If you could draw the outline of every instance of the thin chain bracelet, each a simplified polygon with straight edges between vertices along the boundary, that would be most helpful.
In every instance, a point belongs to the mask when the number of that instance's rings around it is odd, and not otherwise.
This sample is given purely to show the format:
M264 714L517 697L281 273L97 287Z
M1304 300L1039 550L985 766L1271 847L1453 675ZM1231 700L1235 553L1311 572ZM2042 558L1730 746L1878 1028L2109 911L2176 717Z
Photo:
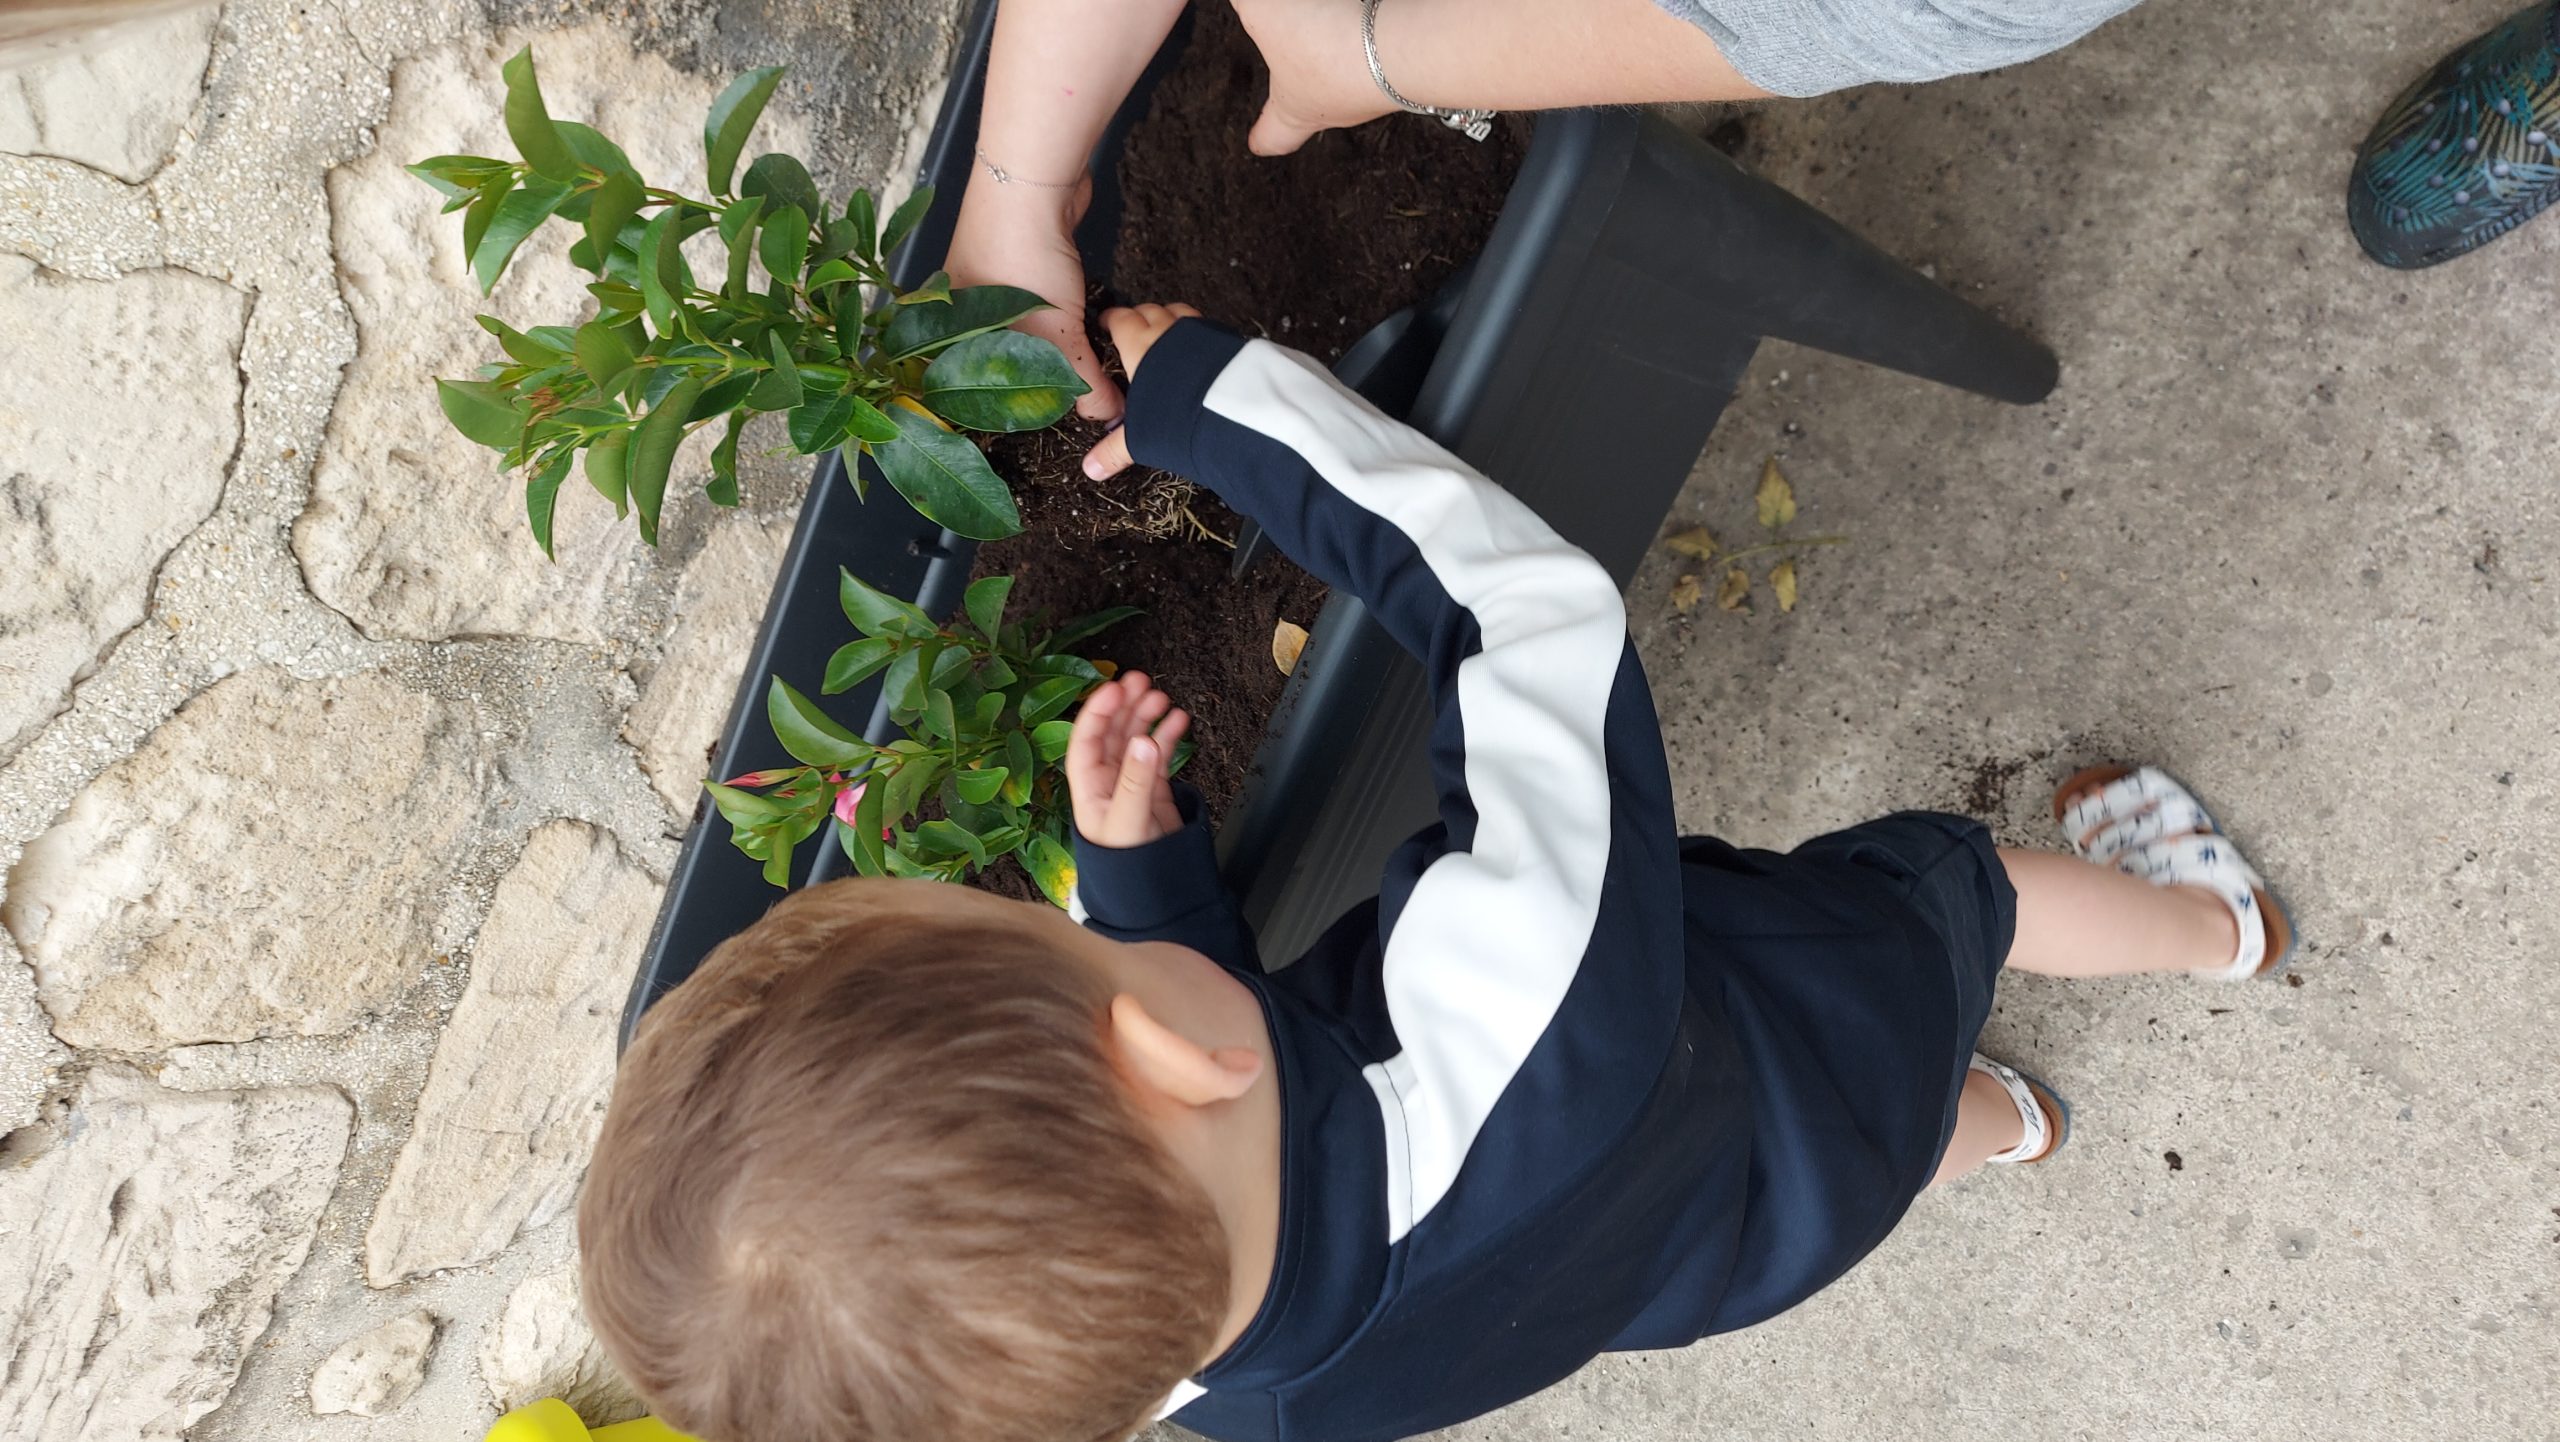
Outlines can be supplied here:
M999 184L1018 184L1047 189L1076 189L1082 183L1081 179L1062 183L1037 180L1015 174L1002 167L989 156L982 147L973 147L975 155L992 178Z
M1495 111L1481 108L1462 109L1421 105L1407 99L1394 88L1383 71L1375 36L1376 13L1382 0L1363 0L1362 39L1368 67L1373 80L1385 98L1406 112L1437 118L1447 127L1465 134L1470 140L1480 142L1487 138Z

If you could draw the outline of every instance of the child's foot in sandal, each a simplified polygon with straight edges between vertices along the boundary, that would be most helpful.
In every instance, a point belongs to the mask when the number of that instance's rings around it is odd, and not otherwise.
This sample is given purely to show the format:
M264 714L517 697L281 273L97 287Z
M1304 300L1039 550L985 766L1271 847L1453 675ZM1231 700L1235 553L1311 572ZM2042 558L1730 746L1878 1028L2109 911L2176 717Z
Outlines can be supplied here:
M1971 1057L1970 1069L1995 1081L2017 1107L2022 1127L2022 1138L2015 1146L1984 1159L1986 1164L2027 1164L2045 1161L2067 1141L2070 1128L2070 1110L2067 1103L2044 1082L2013 1067L1976 1053Z
M2193 886L2213 894L2229 911L2238 936L2230 961L2199 968L2200 974L2237 981L2280 972L2291 957L2296 938L2289 914L2190 790L2158 768L2111 765L2086 769L2066 780L2054 795L2053 812L2072 851L2081 858L2163 886Z

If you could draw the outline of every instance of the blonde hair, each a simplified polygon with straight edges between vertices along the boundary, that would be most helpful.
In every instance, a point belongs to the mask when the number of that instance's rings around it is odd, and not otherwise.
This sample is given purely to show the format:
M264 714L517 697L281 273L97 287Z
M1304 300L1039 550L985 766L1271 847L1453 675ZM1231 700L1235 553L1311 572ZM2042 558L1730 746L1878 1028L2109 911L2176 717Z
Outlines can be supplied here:
M209 0L91 0L87 3L68 3L64 0L0 0L0 70L52 59L93 42L126 25L201 7Z
M596 1334L633 1383L671 1426L727 1442L1123 1442L1209 1353L1229 1299L1226 1235L1204 1190L1162 1151L1129 1102L1107 1046L1108 986L1030 931L987 918L955 923L875 904L882 883L846 880L795 894L717 952L653 1011L623 1063L579 1206L584 1305Z

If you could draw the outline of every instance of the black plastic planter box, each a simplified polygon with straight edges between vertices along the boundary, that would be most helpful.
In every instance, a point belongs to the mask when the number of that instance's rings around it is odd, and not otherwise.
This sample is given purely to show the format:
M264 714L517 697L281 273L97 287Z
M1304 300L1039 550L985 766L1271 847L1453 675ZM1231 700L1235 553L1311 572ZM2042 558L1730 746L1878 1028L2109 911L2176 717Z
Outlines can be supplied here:
M1787 339L2022 404L2042 400L2058 375L2053 355L1657 117L1627 109L1544 114L1495 229L1478 257L1432 305L1389 318L1346 353L1336 373L1503 484L1625 581L1651 542L1762 338ZM1221 835L1223 865L1271 961L1283 963L1373 887L1389 851L1436 816L1424 750L1429 713L1419 670L1349 596L1335 595L1322 612ZM766 726L762 695L775 674L814 694L828 656L848 635L836 602L838 565L937 614L957 609L976 548L919 516L883 483L859 501L831 455L817 469L714 762L715 775L790 763ZM699 803L624 1016L625 1039L648 1004L684 979L716 943L752 923L778 897L708 804ZM968 178L994 4L974 16L922 167L939 198L894 267L908 285L937 268ZM1095 158L1096 202L1080 235L1090 275L1105 275L1120 212L1112 162L1183 37L1178 31L1104 138ZM841 852L824 830L795 857L794 885L844 874ZM894 735L872 681L842 700L840 716L869 716L868 736Z

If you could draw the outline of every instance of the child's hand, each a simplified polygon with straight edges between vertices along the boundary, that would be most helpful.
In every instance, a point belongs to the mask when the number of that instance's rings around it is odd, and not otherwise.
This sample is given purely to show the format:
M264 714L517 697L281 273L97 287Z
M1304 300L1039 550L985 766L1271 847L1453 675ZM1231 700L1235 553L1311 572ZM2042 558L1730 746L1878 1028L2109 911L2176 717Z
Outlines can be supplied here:
M1134 384L1144 353L1181 318L1198 317L1200 312L1189 304L1173 303L1111 308L1101 316L1119 354L1124 372ZM1124 469L1132 463L1124 430L1114 430L1089 452L1083 463L1084 472L1093 479L1103 479Z
M1169 783L1169 760L1190 719L1140 672L1128 671L1100 687L1085 700L1075 720L1065 761L1074 817L1080 834L1090 843L1113 847L1136 847L1178 830L1183 825Z

